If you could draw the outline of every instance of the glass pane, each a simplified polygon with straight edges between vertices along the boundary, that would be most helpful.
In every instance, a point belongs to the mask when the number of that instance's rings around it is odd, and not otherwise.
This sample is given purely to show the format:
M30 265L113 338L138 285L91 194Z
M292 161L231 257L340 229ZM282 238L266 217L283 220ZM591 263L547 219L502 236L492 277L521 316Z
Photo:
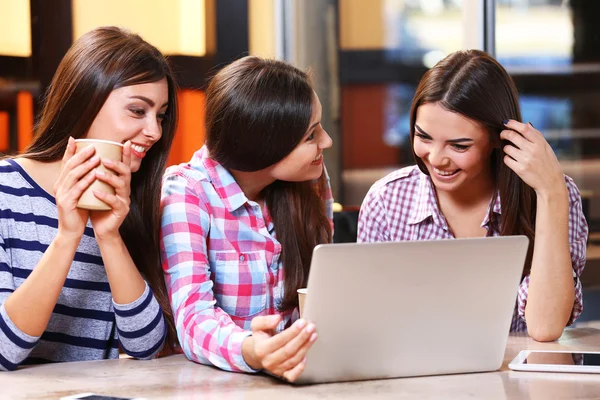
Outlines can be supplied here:
M425 71L451 52L462 49L478 47L480 34L477 29L479 6L478 0L346 0L339 0L341 99L341 127L343 171L342 178L344 186L343 201L346 206L359 206L370 185L390 171L404 165L414 164L409 142L409 115L412 98L418 82Z
M531 122L544 134L556 153L566 174L572 177L583 192L585 209L592 230L596 230L600 221L600 133L600 114L597 109L600 102L600 27L596 20L600 12L600 2L577 0L570 1L562 0L510 1L501 0L497 2L496 18L497 59L509 70L520 90L523 119Z

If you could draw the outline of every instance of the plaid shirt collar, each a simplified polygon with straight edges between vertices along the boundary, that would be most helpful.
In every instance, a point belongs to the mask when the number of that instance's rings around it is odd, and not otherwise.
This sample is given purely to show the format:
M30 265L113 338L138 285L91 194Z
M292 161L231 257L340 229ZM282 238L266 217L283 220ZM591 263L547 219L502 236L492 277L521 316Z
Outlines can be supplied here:
M417 186L417 191L414 196L411 208L415 210L408 219L408 224L413 225L418 224L430 217L433 218L434 223L447 231L449 228L446 220L439 208L435 191L430 176L421 172L419 175L419 182ZM501 215L501 206L499 193L497 193L493 202L493 212L499 216ZM490 221L489 214L490 207L492 207L492 202L491 200L481 226L484 227L488 226Z
M248 203L248 199L229 171L218 162L210 157L208 149L204 146L196 152L195 152L191 162L192 164L201 165L213 186L229 212L232 212L240 208L245 204Z

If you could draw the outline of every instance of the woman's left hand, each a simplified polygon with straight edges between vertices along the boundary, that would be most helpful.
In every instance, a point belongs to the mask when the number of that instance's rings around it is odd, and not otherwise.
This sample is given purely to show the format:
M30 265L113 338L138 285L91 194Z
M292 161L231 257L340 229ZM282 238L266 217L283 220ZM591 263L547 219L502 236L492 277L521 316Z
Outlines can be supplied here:
M123 147L123 152L122 161L119 162L108 159L101 159L102 164L115 174L106 174L96 169L96 178L112 186L115 190L115 194L107 194L97 191L93 192L96 197L111 206L112 209L108 211L91 211L90 218L97 240L120 236L119 229L130 209L131 181L131 142L127 141Z
M513 144L504 146L504 163L520 177L524 182L535 190L538 195L544 195L555 192L557 190L566 191L566 186L562 169L551 147L542 134L529 123L525 124L514 120L509 120L505 125L508 129L503 130L500 135L501 139L507 140Z

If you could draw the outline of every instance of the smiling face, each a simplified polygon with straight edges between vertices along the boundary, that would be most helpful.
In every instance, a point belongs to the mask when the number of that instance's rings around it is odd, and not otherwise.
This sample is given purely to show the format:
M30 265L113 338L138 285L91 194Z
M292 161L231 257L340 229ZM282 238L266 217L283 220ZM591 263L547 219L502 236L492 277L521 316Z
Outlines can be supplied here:
M162 137L162 124L168 105L168 84L166 78L159 81L122 87L112 91L103 105L93 122L85 137L91 139L101 139L124 143L130 139L132 146L131 172L135 172L139 170L142 161L150 147Z
M480 187L487 187L492 179L491 166L491 156L493 148L488 132L477 123L459 114L446 110L437 103L428 103L418 106L415 127L415 136L413 142L413 148L416 156L420 158L425 165L437 190L451 192L467 188Z
M323 150L332 146L332 141L330 137L321 125L322 107L320 101L315 93L312 102L312 112L309 127L299 144L283 159L271 167L270 173L272 178L276 180L295 182L314 180L320 177L323 171Z

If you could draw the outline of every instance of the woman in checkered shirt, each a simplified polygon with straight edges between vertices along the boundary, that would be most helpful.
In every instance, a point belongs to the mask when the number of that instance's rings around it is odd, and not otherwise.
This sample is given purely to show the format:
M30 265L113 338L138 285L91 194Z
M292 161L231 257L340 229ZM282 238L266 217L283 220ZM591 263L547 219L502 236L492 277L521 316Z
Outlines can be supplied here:
M572 179L564 175L553 151L542 134L529 123L522 123L517 90L510 76L498 62L484 52L472 50L452 53L424 75L416 91L411 110L410 140L417 165L397 170L374 184L362 204L358 227L358 242L422 240L485 236L524 235L531 239L511 327L511 331L527 331L537 341L551 341L560 337L565 326L571 324L582 311L582 290L579 278L585 265L588 228L583 214L580 194Z
M298 318L297 289L306 286L313 247L332 240L332 196L323 162L323 150L331 146L331 139L321 125L321 105L305 73L283 62L245 56L222 69L212 80L206 92L206 145L196 152L190 162L168 169L163 180L161 238L163 266L182 350L190 360L232 371L255 372L262 369L293 382L304 369L306 353L317 338L315 325Z

